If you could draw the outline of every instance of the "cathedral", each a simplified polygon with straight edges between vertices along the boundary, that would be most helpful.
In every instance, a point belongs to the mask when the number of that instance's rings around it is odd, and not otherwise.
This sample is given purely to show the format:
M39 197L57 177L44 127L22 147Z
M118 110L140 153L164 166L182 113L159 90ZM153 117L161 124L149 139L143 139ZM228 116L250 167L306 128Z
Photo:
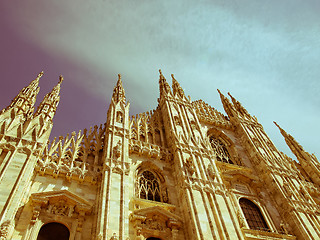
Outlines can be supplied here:
M240 102L231 95L222 93L218 90L225 113L221 113L202 100L191 101L173 75L171 87L160 70L159 95L156 109L133 116L129 114L130 106L126 98L120 74L114 88L105 123L49 140L55 114L60 98L59 93L63 79L46 95L36 109L35 104L42 72L12 100L11 104L0 112L0 240L19 240L201 240L222 239L231 240L260 239L315 240L320 239L320 165L315 155L307 153L296 140L276 123L287 144L298 160L292 159L277 149L255 116L251 115Z

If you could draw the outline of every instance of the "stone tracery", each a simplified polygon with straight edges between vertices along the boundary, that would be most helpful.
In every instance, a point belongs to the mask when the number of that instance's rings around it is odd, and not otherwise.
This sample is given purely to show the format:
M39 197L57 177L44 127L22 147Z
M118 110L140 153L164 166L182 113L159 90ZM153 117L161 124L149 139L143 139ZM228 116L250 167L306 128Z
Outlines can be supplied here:
M155 174L151 171L145 170L139 174L137 179L136 181L136 185L137 197L144 199L160 202L168 202L166 190L162 187L161 186L161 182L157 175Z

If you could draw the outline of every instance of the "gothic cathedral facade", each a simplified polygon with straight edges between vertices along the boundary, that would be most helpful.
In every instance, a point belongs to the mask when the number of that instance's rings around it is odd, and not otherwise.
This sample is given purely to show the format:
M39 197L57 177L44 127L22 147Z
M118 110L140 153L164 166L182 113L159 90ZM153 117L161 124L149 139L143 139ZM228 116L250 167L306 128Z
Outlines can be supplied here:
M158 104L157 109L133 116L129 116L129 104L126 99L120 75L113 92L105 123L49 141L54 116L60 99L59 92L63 78L44 98L35 111L34 107L42 72L26 87L22 89L9 106L0 112L0 239L29 240L73 239L80 240L151 240L270 239L320 239L320 164L315 156L306 152L298 142L275 123L298 161L293 160L277 149L265 132L261 124L232 96L227 97L218 90L226 115L221 113L201 100L193 101L187 96L173 75L171 87L160 71Z

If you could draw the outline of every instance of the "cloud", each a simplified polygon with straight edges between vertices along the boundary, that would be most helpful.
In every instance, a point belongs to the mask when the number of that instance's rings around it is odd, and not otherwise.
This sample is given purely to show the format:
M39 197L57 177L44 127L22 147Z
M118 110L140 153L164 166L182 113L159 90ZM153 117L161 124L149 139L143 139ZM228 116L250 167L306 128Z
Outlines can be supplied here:
M262 115L259 119L271 130L272 122L266 124L263 119L273 120L282 119L280 103L284 104L287 113L284 118L296 116L299 118L301 109L307 111L308 117L300 126L288 124L298 133L309 127L303 125L316 123L319 118L318 112L320 101L317 96L320 86L319 82L320 70L317 59L320 55L320 17L318 13L320 9L319 1L298 1L294 0L257 2L253 0L177 1L84 1L46 1L35 0L19 2L19 6L11 3L4 6L11 20L16 22L17 32L51 54L62 56L105 78L85 79L78 75L76 83L88 91L105 99L105 91L114 85L117 73L122 73L127 95L137 110L154 108L156 104L158 71L161 67L166 77L173 73L193 99L202 98L215 107L222 110L215 88L233 92L253 114Z

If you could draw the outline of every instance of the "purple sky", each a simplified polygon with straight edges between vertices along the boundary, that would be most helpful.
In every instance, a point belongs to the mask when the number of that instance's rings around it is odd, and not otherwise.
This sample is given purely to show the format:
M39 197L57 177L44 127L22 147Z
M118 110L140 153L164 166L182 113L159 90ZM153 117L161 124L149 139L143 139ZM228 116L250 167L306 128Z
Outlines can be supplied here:
M54 121L52 136L62 135L98 124L104 123L112 92L118 73L121 73L130 107L131 115L156 108L158 93L158 71L160 67L170 83L170 74L173 73L192 100L201 98L212 106L223 112L216 88L226 94L229 90L252 114L256 115L268 134L280 150L292 156L284 141L272 122L277 121L286 131L294 136L309 152L319 154L319 145L317 139L320 133L319 116L320 101L318 95L320 88L320 69L319 65L320 47L320 2L315 0L291 0L260 2L253 0L231 0L193 1L186 0L168 1L152 1L140 0L139 5L127 0L107 1L99 0L92 2L82 0L50 1L31 0L21 1L14 0L0 2L0 21L1 33L0 44L1 69L0 109L6 107L18 92L31 81L43 70L44 74L40 81L40 91L37 102L57 83L61 73L64 77L61 93L61 100Z

